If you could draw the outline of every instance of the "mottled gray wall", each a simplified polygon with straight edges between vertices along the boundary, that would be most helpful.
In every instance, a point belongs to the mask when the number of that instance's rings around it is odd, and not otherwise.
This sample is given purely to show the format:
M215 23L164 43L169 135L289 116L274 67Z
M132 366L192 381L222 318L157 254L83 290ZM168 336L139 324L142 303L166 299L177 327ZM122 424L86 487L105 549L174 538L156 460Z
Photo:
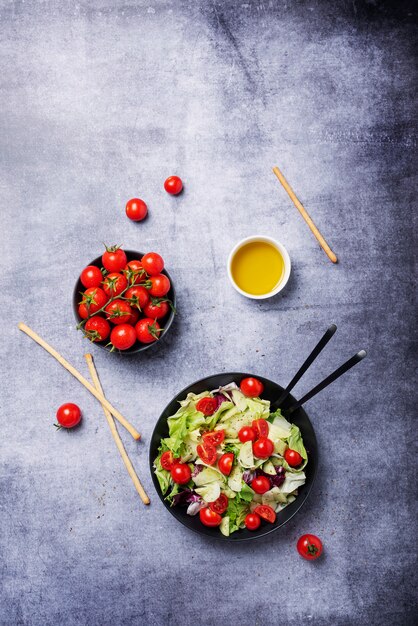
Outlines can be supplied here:
M414 272L415 128L416 44L413 2L183 2L175 0L125 3L121 0L44 2L2 1L0 98L2 269L1 372L2 376L0 623L26 625L111 625L188 626L193 624L288 625L412 625L414 614L414 436ZM321 448L320 473L309 502L295 518L273 536L252 545L215 544L182 528L164 509L153 490L147 464L147 444L156 419L173 394L196 378L219 371L249 369L285 384L330 321L339 324L338 334L298 390L299 394L362 346L370 351L366 361L308 405ZM143 432L143 442L136 446L123 431L122 436L153 502L148 510L141 504L121 463L98 403L43 351L15 328L22 318L86 373L83 353L89 348L74 328L70 297L78 271L101 250L102 241L162 252L178 289L178 319L166 341L143 357L121 358L94 350L105 393ZM255 232L272 234L288 247L294 270L286 292L269 302L250 302L238 296L227 283L224 262L237 239ZM337 267L327 260L270 170L279 164L339 256ZM86 418L78 431L56 433L52 425L56 408L65 401L79 402ZM325 542L325 557L314 565L301 561L295 551L295 539L306 530L319 534ZM140 225L127 222L123 212L124 202L134 194L149 202L150 218ZM161 183L171 173L181 174L186 186L182 197L170 198Z

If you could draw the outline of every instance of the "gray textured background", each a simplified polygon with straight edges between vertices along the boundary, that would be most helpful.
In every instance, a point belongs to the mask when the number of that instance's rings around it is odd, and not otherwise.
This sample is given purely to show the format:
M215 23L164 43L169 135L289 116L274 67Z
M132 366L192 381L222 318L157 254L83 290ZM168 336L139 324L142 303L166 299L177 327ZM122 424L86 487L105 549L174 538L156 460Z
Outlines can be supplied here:
M409 2L181 2L65 1L59 3L3 0L1 7L1 140L2 308L1 341L2 407L1 430L1 623L39 626L130 624L161 626L202 624L285 625L409 624L413 622L414 516L414 351L412 342L414 294L414 109L414 15ZM181 387L212 372L249 369L285 384L330 321L340 328L326 352L297 390L302 392L359 348L369 348L369 359L308 405L321 447L320 474L308 504L290 523L273 536L250 545L218 545L186 531L164 509L152 487L147 464L147 443L161 409ZM93 350L106 394L144 434L138 446L121 433L153 502L148 509L141 504L121 463L98 403L68 374L15 327L22 318L86 373L83 354L89 347L73 326L71 291L80 269L101 251L101 241L162 252L178 289L178 319L167 339L147 355L124 359ZM226 254L238 239L254 233L269 233L286 244L294 264L291 280L283 295L262 304L243 299L230 288L225 273ZM340 258L338 266L329 263L270 170L279 164ZM56 433L52 425L56 408L65 401L79 402L85 417L81 429ZM308 531L321 535L326 555L315 565L302 561L294 550L298 535ZM124 203L135 194L149 203L149 220L137 225L124 218ZM171 173L182 175L186 186L183 196L172 199L163 191L162 182Z

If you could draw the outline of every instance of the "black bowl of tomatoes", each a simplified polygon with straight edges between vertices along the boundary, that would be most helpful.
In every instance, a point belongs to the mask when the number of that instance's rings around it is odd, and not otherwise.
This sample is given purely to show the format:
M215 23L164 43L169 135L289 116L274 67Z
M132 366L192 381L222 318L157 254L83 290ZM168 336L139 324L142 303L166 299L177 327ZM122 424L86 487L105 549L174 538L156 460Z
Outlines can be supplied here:
M83 332L85 337L98 346L110 352L116 351L122 354L132 354L146 350L160 341L168 331L174 321L176 298L173 283L164 266L164 260L158 253L150 252L145 254L137 251L125 250L118 246L107 247L103 255L96 258L83 269L75 286L73 296L73 308L77 323L77 328Z

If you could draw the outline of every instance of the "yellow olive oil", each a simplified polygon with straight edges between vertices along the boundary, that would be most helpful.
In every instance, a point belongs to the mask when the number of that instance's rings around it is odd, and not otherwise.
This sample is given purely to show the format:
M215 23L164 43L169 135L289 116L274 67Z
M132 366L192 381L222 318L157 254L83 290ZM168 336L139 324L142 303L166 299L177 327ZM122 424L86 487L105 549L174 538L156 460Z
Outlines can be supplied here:
M243 291L251 295L264 295L270 293L283 279L285 266L283 257L278 249L273 245L267 242L259 240L247 243L237 250L233 258L231 264L231 271L233 279L239 288Z

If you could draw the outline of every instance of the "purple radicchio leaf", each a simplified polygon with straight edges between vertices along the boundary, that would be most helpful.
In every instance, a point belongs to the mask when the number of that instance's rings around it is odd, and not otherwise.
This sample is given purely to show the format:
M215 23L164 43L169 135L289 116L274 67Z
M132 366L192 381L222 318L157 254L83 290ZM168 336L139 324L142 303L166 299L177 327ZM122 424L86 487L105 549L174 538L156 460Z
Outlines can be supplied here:
M191 503L196 502L201 500L200 496L193 491L189 489L184 489L177 494L173 496L173 506L185 506Z
M280 467L276 467L276 475L272 475L265 472L259 468L254 472L257 477L262 476L267 477L270 482L270 488L276 487L280 487L283 483L285 479L285 471L283 467L279 466Z
M193 516L197 514L205 505L205 502L200 497L199 500L192 502L188 505L187 511L186 511L188 515Z
M251 481L252 481L256 474L250 470L248 469L243 472L242 478L245 483L250 486Z
M217 408L216 410L220 407L223 402L228 401L228 399L222 394L218 394L218 393L214 395L215 400L216 398L217 404Z
M204 466L199 464L195 464L193 471L191 475L193 478L199 474L204 468Z

